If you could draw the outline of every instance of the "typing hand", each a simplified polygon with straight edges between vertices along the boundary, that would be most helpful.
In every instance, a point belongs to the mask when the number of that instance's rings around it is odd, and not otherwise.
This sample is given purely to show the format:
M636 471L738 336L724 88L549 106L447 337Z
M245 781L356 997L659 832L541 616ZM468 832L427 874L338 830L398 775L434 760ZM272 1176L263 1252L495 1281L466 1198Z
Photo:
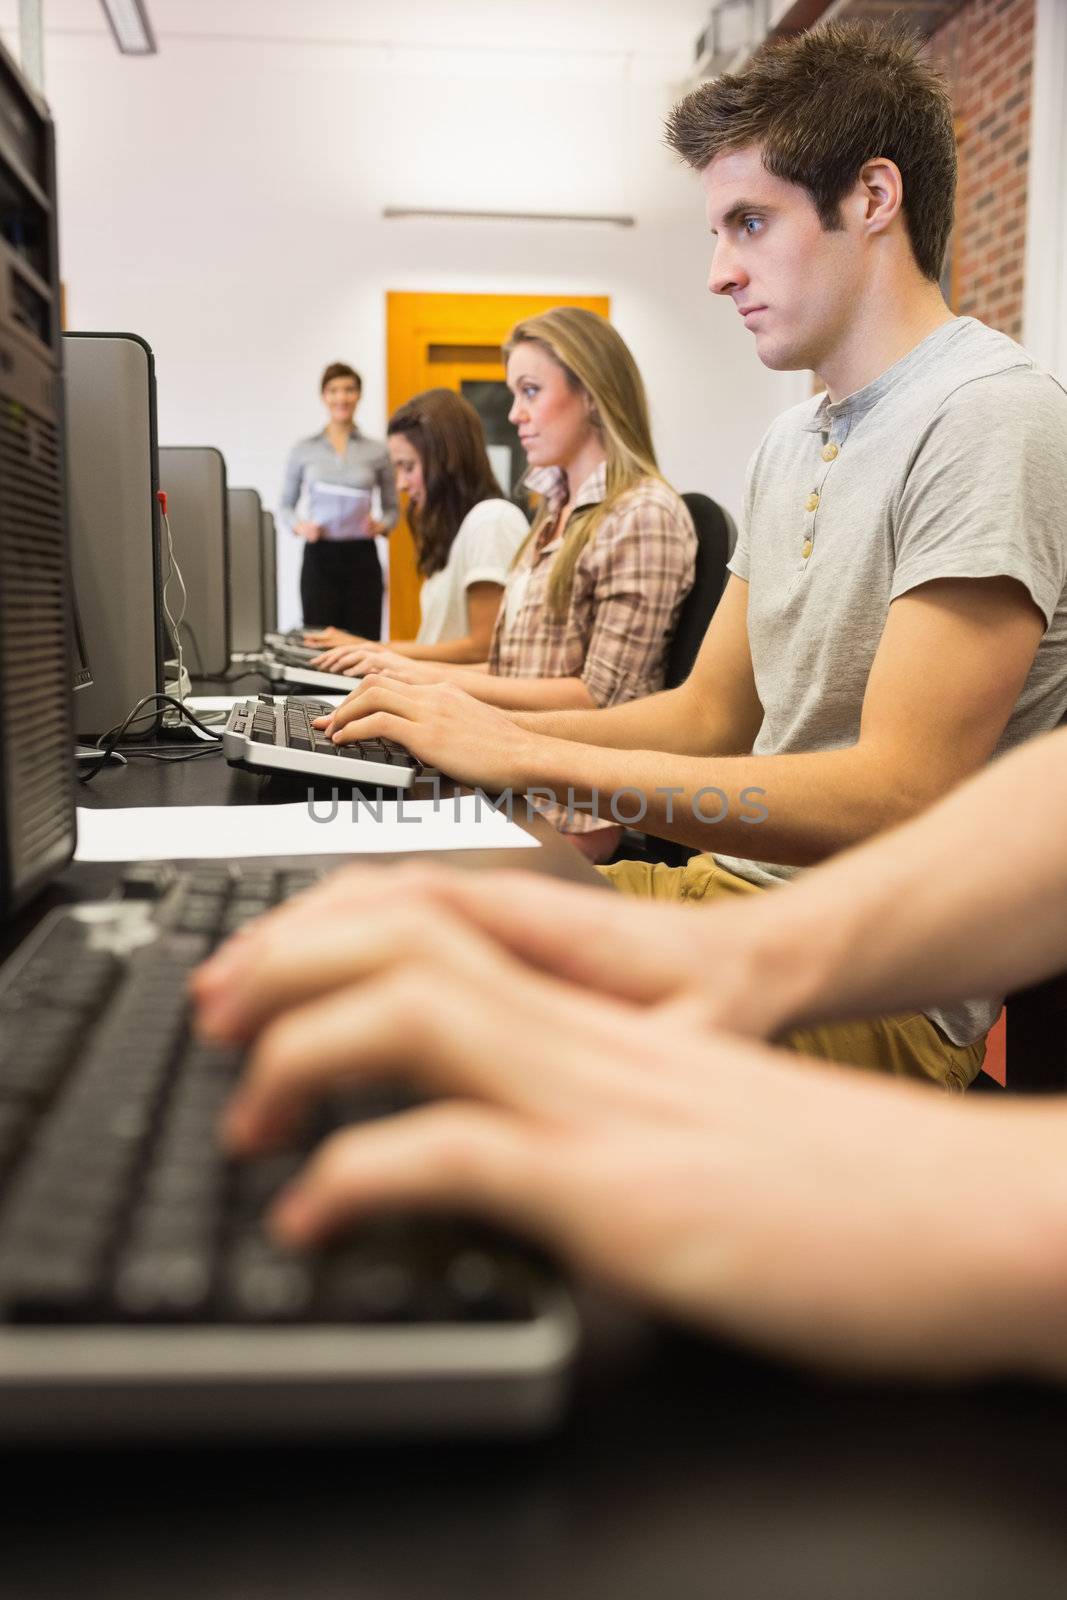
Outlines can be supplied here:
M338 745L382 736L400 743L425 765L434 767L455 779L496 791L524 785L529 767L528 755L534 736L517 726L506 713L475 699L453 685L439 684L423 686L400 683L376 674L364 677L360 686L327 717L317 719L314 726L322 728Z
M353 646L340 645L325 650L322 654L313 658L309 664L319 670L338 672L344 672L357 662L367 658L370 647L364 643Z
M657 904L517 870L464 871L421 860L388 869L388 904L406 920L408 946L433 952L441 918L457 918L529 966L591 992L754 1037L771 1039L787 1026L797 996L792 964L780 958L781 947L794 944L792 928L779 932L784 901L768 896L714 904ZM375 926L383 894L382 869L356 865L337 872L299 898L256 920L220 950L204 972L239 957L243 965L241 1009L234 1019L249 1031L263 1020L270 1006L288 1004L287 972L292 970L304 984L309 961L326 974L360 975L343 963L360 959L352 942L357 925ZM289 968L293 950L313 951L301 965ZM337 944L337 928L346 929L344 945Z
M451 668L446 664L413 660L392 651L383 645L368 644L349 653L344 670L353 676L363 677L372 673L380 673L396 681L411 684L434 684L448 681Z
M360 636L332 626L304 633L304 643L309 646L317 646L323 649L329 649L340 646L366 645L367 641Z
M310 521L301 521L294 524L294 532L308 543L314 543L319 541L324 533L321 525Z
M1051 1185L1062 1184L1062 1128L1048 1129L1048 1113L1018 1107L1010 1128L980 1105L960 1105L923 1089L800 1060L695 1024L589 995L525 967L458 920L441 913L435 941L419 940L409 909L397 918L378 899L379 922L355 919L334 926L332 977L292 941L274 975L286 982L286 998L258 1026L246 1074L225 1116L225 1138L234 1153L251 1153L287 1136L306 1105L331 1084L399 1079L436 1098L402 1116L332 1135L275 1205L272 1226L288 1245L309 1245L376 1211L410 1208L474 1213L526 1232L586 1271L670 1314L818 1363L937 1372L980 1370L1008 1360L1041 1367L1062 1344L1064 1295L1053 1296L1042 1251L1020 1251ZM973 1221L993 1208L1005 1251L990 1273L990 1239ZM227 985L239 995L252 974L231 953ZM340 946L356 971L341 975Z

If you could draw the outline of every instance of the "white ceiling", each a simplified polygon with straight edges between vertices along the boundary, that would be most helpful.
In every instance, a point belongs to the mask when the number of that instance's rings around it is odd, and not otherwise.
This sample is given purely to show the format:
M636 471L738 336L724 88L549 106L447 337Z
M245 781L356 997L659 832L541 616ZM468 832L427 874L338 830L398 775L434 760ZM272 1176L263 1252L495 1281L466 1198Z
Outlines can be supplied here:
M394 49L459 48L497 52L554 51L571 56L578 54L652 57L682 74L692 62L694 44L711 8L711 0L527 0L325 0L146 0L147 10L162 51L170 38L333 43L343 50L386 45ZM46 34L106 33L107 27L99 0L42 0ZM0 0L0 26L9 36L18 25L18 0Z

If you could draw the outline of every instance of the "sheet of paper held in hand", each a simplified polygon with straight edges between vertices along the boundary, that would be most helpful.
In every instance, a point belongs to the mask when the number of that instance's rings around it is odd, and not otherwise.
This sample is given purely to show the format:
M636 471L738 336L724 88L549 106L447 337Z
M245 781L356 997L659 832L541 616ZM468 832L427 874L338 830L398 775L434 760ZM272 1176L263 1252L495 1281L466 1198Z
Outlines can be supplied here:
M539 841L493 808L486 798L477 794L422 800L361 801L354 806L350 798L277 805L136 808L97 810L78 808L76 860L90 862L331 854L371 854L468 849L539 847Z
M323 538L328 541L344 541L370 537L369 522L371 506L371 495L369 491L330 483L315 482L310 485L308 512L308 520L318 524L323 529Z

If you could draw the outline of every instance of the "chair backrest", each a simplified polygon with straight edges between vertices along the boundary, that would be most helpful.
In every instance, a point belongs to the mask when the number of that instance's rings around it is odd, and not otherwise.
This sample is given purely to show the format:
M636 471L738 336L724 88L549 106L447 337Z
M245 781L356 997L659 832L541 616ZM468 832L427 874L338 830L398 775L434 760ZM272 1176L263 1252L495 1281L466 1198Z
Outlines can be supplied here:
M681 496L689 511L695 528L697 543L694 584L682 605L668 653L665 675L665 687L674 688L688 677L711 619L724 589L730 540L730 521L725 511L706 495L701 493L686 493Z
M1009 996L1006 1003L1006 1087L1013 1092L1062 1092L1067 1089L1067 975L1060 975Z

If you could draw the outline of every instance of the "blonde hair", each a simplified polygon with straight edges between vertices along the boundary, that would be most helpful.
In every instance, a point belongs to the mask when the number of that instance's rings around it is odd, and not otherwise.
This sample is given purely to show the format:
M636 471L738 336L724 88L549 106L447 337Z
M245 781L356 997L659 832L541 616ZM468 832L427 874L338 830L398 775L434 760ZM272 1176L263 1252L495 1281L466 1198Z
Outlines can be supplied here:
M644 385L631 352L610 322L589 310L561 306L515 326L502 349L505 363L518 346L529 343L543 349L562 369L571 388L585 392L591 403L590 419L603 439L606 455L606 495L600 504L577 511L567 522L563 542L549 576L547 595L550 613L558 620L567 614L577 561L616 502L638 483L649 478L663 482L655 456ZM515 558L517 564L532 541L536 540L551 514L547 501L541 503L528 535Z

